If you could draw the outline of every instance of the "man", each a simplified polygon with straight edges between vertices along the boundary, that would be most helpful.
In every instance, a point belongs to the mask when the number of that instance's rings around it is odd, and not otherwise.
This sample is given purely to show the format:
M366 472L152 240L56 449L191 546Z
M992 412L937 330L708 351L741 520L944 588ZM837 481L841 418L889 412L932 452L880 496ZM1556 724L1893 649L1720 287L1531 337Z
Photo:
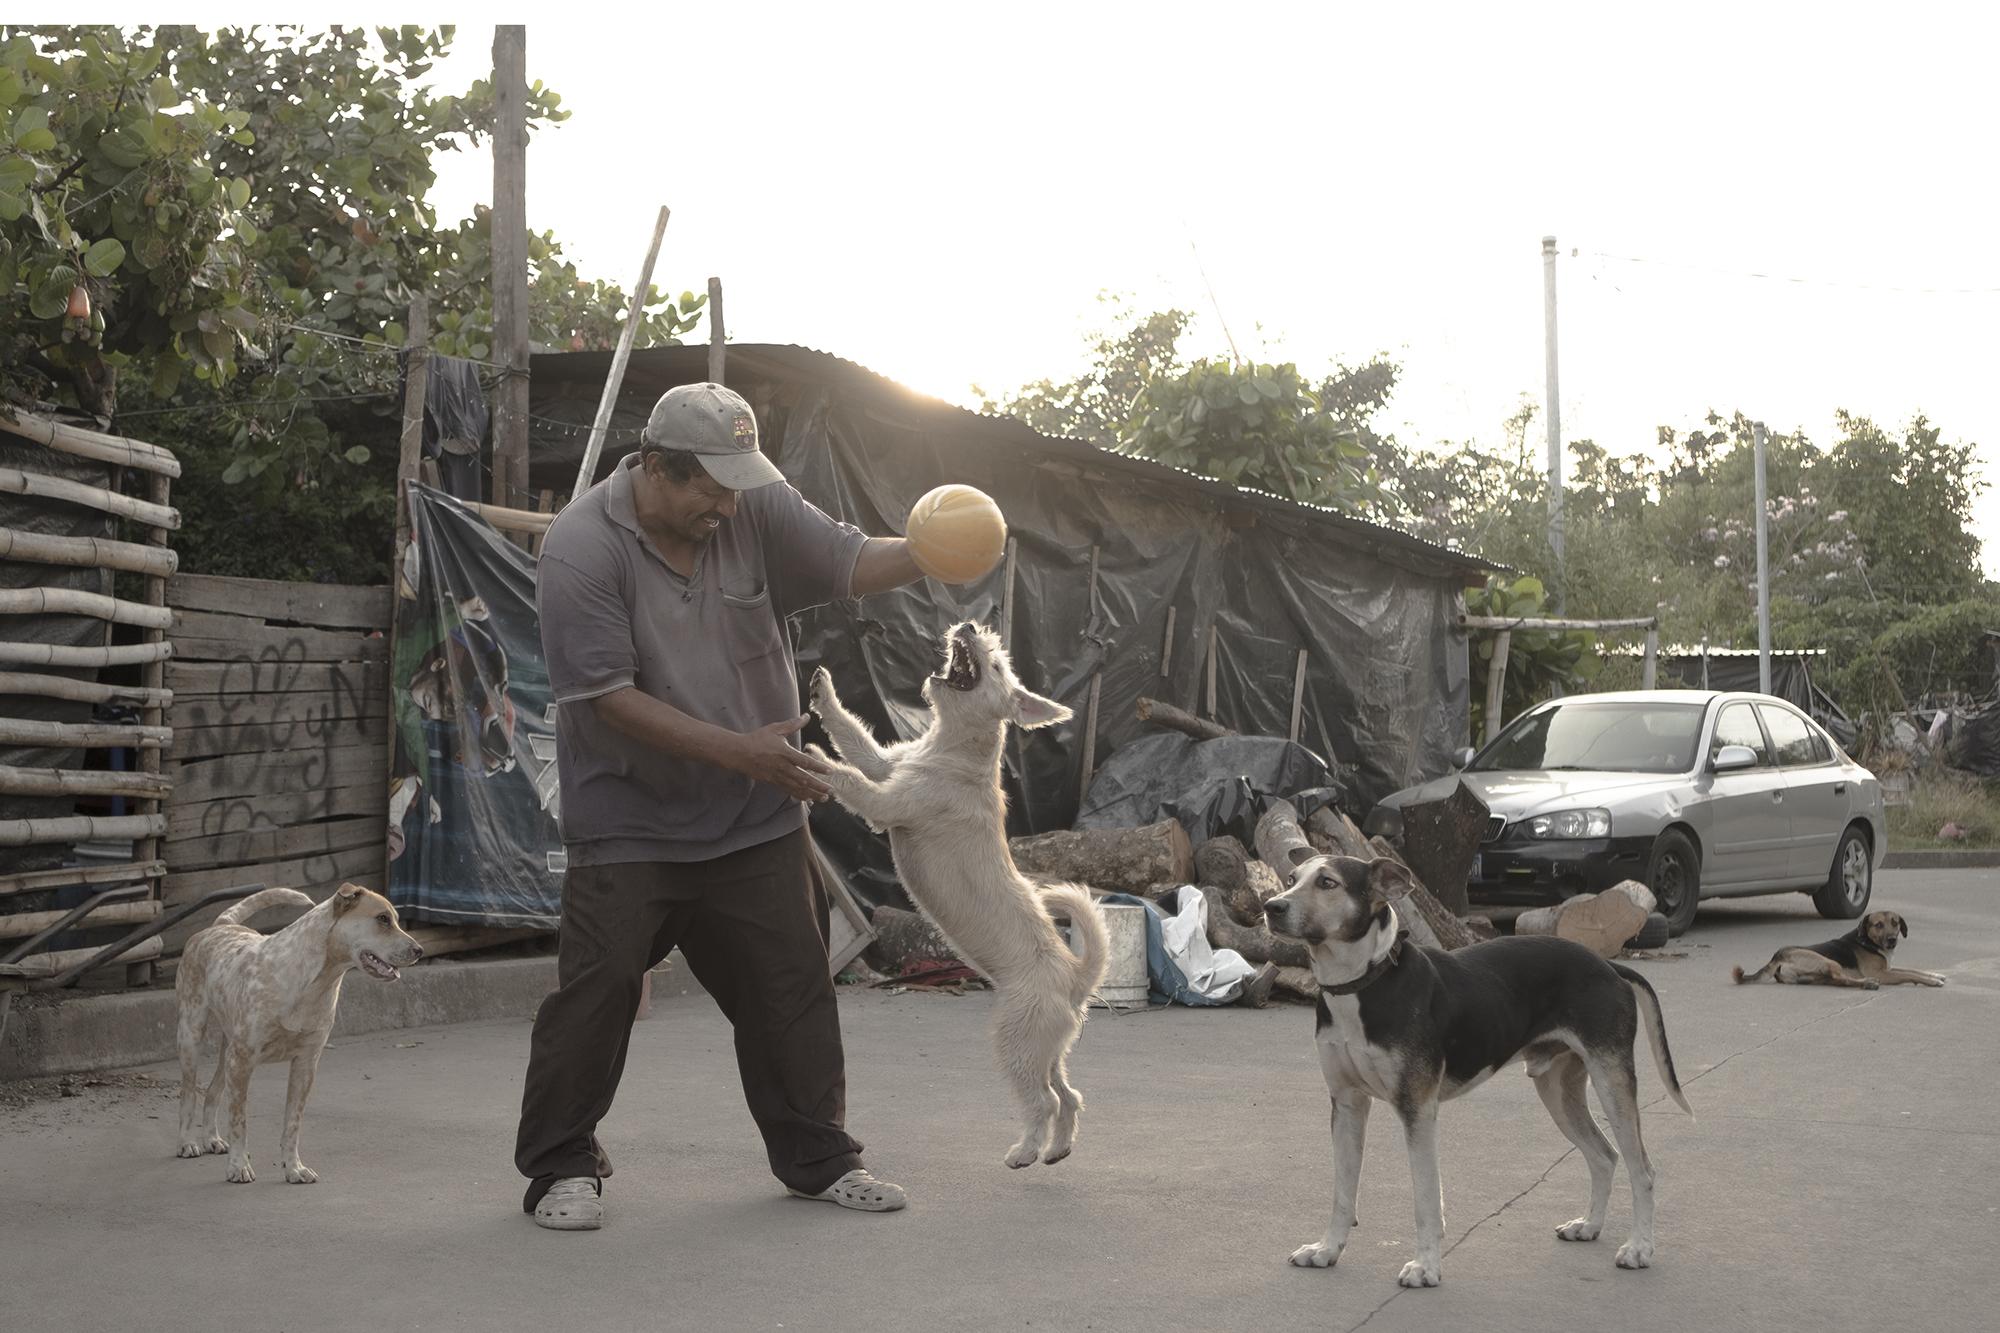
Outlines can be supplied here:
M515 1163L530 1181L523 1207L545 1228L589 1231L603 1224L602 1182L613 1170L594 1130L613 1103L645 974L675 947L733 1025L740 1078L775 1176L792 1193L871 1212L902 1208L904 1192L861 1168L862 1145L844 1131L844 1059L827 954L829 899L811 860L803 803L824 799L823 766L796 746L799 694L784 620L807 607L904 586L921 576L902 539L872 539L812 507L761 452L750 405L718 384L673 388L656 402L636 453L564 509L547 534L537 577L542 639L557 707L561 824L568 860L560 934L559 985L536 1014Z

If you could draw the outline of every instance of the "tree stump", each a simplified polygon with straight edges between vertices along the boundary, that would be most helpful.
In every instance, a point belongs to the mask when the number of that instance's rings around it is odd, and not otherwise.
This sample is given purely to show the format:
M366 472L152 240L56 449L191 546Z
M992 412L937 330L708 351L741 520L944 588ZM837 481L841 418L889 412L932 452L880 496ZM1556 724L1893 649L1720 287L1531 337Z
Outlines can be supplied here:
M1516 935L1550 935L1580 943L1605 959L1614 958L1639 931L1652 907L1641 905L1641 898L1619 886L1603 893L1579 895L1553 906L1523 913L1515 922ZM1652 895L1641 885L1633 884L1649 900Z
M949 943L922 914L885 906L875 908L871 921L876 933L874 941L864 950L863 956L870 966L890 977L903 975L911 963L960 962Z
M1332 806L1324 806L1306 820L1306 836L1323 854L1344 855L1361 859L1371 859L1376 855L1362 831L1343 813Z
M1458 917L1443 906L1422 882L1422 877L1411 870L1418 883L1403 901L1413 909L1400 914L1415 940L1428 946L1451 950L1476 942L1476 938ZM1389 858L1408 868L1408 864L1394 846L1378 836L1369 842L1376 856Z
M1196 883L1232 892L1243 886L1249 854L1240 841L1231 835L1220 835L1204 842L1194 849Z
M1461 780L1456 780L1449 795L1439 800L1403 806L1401 850L1404 860L1443 906L1458 916L1469 911L1467 888L1471 866L1489 819L1489 807Z
M1195 872L1191 843L1178 821L1166 820L1139 828L1066 830L1012 839L1008 845L1017 868L1028 875L1079 882L1101 892L1120 892L1142 895L1158 886L1191 883Z
M1289 886L1293 872L1300 863L1320 853L1304 835L1295 809L1287 800L1274 801L1259 820L1253 835L1259 859L1277 873L1281 883Z

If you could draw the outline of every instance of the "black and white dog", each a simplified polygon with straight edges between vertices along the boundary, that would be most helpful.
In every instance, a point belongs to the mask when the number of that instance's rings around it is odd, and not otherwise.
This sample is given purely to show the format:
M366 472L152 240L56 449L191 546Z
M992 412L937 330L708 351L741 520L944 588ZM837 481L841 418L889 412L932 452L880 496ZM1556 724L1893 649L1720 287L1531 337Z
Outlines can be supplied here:
M1585 1157L1592 1177L1589 1214L1557 1228L1562 1240L1594 1241L1603 1227L1617 1157L1625 1157L1633 1195L1633 1233L1615 1255L1620 1268L1647 1268L1654 1250L1653 1173L1641 1139L1634 1049L1642 1015L1661 1079L1675 1100L1692 1114L1676 1077L1656 995L1644 977L1569 941L1548 937L1505 937L1449 952L1408 945L1393 903L1415 887L1409 870L1393 861L1319 856L1297 866L1289 890L1266 902L1272 931L1305 941L1318 985L1316 1040L1332 1103L1336 1193L1326 1235L1289 1256L1297 1267L1330 1267L1338 1261L1355 1221L1355 1201L1371 1099L1392 1104L1405 1126L1415 1193L1418 1254L1400 1272L1403 1287L1439 1284L1443 1222L1437 1143L1438 1105L1476 1087L1504 1065L1521 1058L1554 1122ZM1619 1146L1616 1153L1594 1122L1585 1097L1586 1078L1595 1085Z

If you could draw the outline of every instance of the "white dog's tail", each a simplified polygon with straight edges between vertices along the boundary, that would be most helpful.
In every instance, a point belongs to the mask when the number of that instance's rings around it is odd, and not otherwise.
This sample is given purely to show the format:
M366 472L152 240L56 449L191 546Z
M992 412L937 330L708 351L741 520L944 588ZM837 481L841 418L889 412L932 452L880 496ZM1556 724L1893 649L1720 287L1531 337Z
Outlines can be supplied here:
M1067 916L1072 924L1072 938L1077 950L1076 964L1071 985L1071 998L1081 1005L1098 989L1108 965L1108 936L1100 909L1088 889L1081 885L1064 883L1042 887L1041 894L1044 904L1053 914Z
M314 906L312 899L298 890L284 887L265 888L250 895L234 904L220 914L213 925L242 925L265 908L281 905L293 905L309 909Z

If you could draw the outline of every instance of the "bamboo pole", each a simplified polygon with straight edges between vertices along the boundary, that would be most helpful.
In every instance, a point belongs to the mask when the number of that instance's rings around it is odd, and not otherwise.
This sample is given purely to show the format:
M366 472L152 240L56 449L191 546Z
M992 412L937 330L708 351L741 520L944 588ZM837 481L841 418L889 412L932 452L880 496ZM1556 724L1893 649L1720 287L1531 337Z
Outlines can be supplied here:
M1459 626L1470 629L1511 630L1591 630L1657 628L1657 617L1613 619L1507 618L1460 614L1457 619Z
M162 913L158 900L147 899L136 902L114 902L103 904L72 924L70 929L83 930L122 925L127 926L156 919ZM61 910L0 915L0 940L29 938L55 924L69 912Z
M149 862L135 862L106 865L65 867L21 873L0 877L0 897L81 885L112 885L164 877L167 869L164 863L156 860Z
M164 689L113 685L58 676L0 671L0 695L28 695L96 703L123 703L163 707L171 705L172 693Z
M555 518L553 513L542 513L465 500L466 507L476 513L495 529L505 532L545 535Z
M73 816L50 818L0 820L0 846L20 846L33 844L101 839L126 840L163 836L167 827L166 815L140 815L136 816Z
M1170 675L1178 608L1170 605L1167 610L1167 618L1163 638L1161 663L1159 674L1163 678Z
M88 537L71 537L25 532L9 528L0 528L0 558L67 566L104 568L146 574L172 575L177 568L178 558L174 551L159 549L148 545Z
M21 978L44 978L56 975L79 963L86 961L103 951L103 946L31 955L12 964L0 965L0 977ZM137 944L119 956L117 961L127 964L151 962L161 957L165 948L163 938L156 935Z
M1211 621L1207 637L1207 650L1205 666L1206 682L1205 712L1210 720L1214 720L1217 709L1217 686L1216 682L1217 660L1219 648L1219 634L1217 626Z
M419 292L412 298L409 315L407 354L408 358L396 480L395 537L393 551L396 568L390 572L393 587L408 536L410 521L407 487L416 476L422 447L422 430L429 371L428 299L425 293Z
M129 519L171 529L178 529L182 520L177 511L95 486L13 468L0 468L0 492L73 503Z
M1657 683L1658 635L1657 627L1648 628L1645 643L1642 672L1642 688L1650 690L1655 688Z
M42 769L0 765L0 793L18 795L121 795L137 797L163 797L172 790L172 779L154 773L80 769Z
M79 590L35 587L0 591L0 614L61 614L89 616L117 623L163 628L172 624L171 610Z
M607 377L571 498L581 497L592 485L602 447L617 400L651 283L652 274L671 211L664 204L659 211L651 240Z
M62 667L97 667L162 662L173 654L169 643L102 646L72 646L0 641L0 663Z
M0 428L36 442L56 451L173 477L181 475L180 465L172 453L158 446L48 420L0 406Z
M0 745L41 746L57 748L164 747L171 742L172 728L164 726L142 726L84 723L62 723L0 717Z
M555 496L552 488L544 488L540 490L535 509L536 513L549 515L552 520L556 511ZM546 537L546 529L541 533L533 534L529 547L531 557L539 558L541 548Z
M1490 744L1498 736L1502 722L1501 713L1504 679L1511 648L1511 631L1503 629L1497 634L1489 667L1484 724L1485 742Z
M1289 740L1295 743L1299 741L1300 737L1306 671L1308 660L1308 649L1301 648L1297 653L1288 736Z
M1001 636L1004 647L1011 651L1013 642L1015 581L1017 549L1017 538L1010 533L1006 539L1005 546L1001 620Z
M166 708L173 697L164 687L165 659L156 659L145 664L141 674L142 688L150 697L141 716L142 725L158 727L171 735ZM149 861L161 856L168 817L162 792L141 799L142 814L157 821L159 829L136 841L133 850L138 860ZM139 754L137 775L161 784L162 747L146 747ZM151 571L144 580L146 602L167 612L167 575ZM154 964L147 960L127 960L127 983L134 986L151 983ZM149 477L149 501L162 507L169 505L171 480L162 474ZM166 552L169 534L165 528L154 526L146 534L145 543ZM151 626L142 633L143 642L148 646L166 644L165 629Z
M708 355L708 380L719 385L724 383L725 360L726 356L722 285L719 277L711 276L707 283L710 331Z

